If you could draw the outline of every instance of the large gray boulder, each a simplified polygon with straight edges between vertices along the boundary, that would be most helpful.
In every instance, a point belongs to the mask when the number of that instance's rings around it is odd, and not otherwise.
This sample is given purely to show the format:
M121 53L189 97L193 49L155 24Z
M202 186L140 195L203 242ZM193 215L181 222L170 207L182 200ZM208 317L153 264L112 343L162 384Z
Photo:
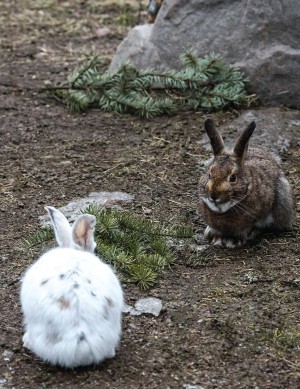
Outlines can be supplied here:
M110 67L110 71L116 71L122 62L128 59L139 68L151 67L174 68L180 68L179 55L188 48L194 48L198 54L202 56L212 51L219 54L229 63L239 67L249 77L251 91L259 95L266 104L275 105L283 104L291 107L300 108L300 5L299 0L193 0L186 1L178 0L164 0L161 8L153 25L138 26L131 30L129 34L119 47Z

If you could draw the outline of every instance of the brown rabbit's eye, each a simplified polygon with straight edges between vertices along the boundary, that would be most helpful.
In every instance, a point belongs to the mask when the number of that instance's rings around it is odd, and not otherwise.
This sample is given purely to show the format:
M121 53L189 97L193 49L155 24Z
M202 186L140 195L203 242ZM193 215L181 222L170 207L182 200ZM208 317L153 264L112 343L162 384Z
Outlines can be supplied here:
M211 179L211 173L208 173L208 178Z
M236 182L237 181L237 177L236 174L233 174L229 176L229 181L232 182Z

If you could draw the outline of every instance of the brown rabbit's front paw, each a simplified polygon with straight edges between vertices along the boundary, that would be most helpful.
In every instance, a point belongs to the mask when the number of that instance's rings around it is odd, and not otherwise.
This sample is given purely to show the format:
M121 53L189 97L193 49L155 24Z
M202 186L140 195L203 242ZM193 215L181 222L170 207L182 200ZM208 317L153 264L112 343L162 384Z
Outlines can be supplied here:
M217 237L221 237L221 232L209 226L207 226L204 232L204 238L210 241L215 238Z
M222 248L235 248L240 247L246 243L243 240L237 239L224 238L220 237L216 237L212 239L212 243L215 247Z
M210 243L219 248L235 248L243 246L246 242L246 239L240 238L233 238L223 237L221 232L209 226L207 226L204 233L204 237L210 241Z

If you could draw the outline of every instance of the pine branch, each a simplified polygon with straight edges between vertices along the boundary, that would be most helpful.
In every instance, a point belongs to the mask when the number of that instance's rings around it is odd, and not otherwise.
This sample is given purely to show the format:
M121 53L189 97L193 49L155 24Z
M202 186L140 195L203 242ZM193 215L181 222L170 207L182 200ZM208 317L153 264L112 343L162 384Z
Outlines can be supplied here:
M155 273L152 269L146 266L144 266L140 264L134 264L136 265L131 265L128 270L130 277L131 281L136 283L142 288L140 289L146 290L150 289L155 283L157 275Z
M131 113L142 117L151 118L163 114L172 115L179 109L201 109L205 111L212 111L219 110L231 105L233 106L240 105L247 101L245 86L247 81L238 69L228 66L221 57L212 53L202 58L198 58L193 50L189 50L180 57L185 68L179 71L172 69L168 69L161 71L153 69L140 70L128 63L123 64L116 73L101 72L99 65L99 60L95 57L79 66L68 78L68 84L55 87L50 87L46 89L57 97L72 110L83 111L91 107L97 107L105 111L115 111L121 113Z
M94 56L89 60L85 62L81 65L68 77L68 81L72 89L81 78L82 79L90 73L90 74L93 72L97 72L97 67L99 66L100 62L97 56Z
M171 248L169 242L169 237L172 236L172 239L183 238L189 238L193 235L191 227L179 226L166 227L150 220L139 217L131 213L110 208L102 208L98 206L92 205L83 211L96 216L96 226L95 237L98 255L105 261L113 266L117 271L121 279L127 282L134 282L139 285L142 289L149 289L156 282L159 272L165 268L170 267L175 260L174 252ZM26 246L31 248L55 237L51 228L43 229L25 241Z
M54 233L52 228L50 227L45 227L39 231L35 234L23 240L23 242L26 248L31 249L45 242L52 240L54 237Z

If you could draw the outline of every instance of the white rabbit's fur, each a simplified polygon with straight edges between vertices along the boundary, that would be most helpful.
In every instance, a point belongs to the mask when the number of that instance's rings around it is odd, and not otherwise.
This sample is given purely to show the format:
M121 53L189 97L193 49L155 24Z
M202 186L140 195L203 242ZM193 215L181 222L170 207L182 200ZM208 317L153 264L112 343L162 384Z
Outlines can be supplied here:
M72 230L64 216L56 208L46 207L54 228L57 241L62 246L67 245L71 247L59 247L46 252L41 258L28 269L22 281L21 292L21 301L25 326L24 345L42 359L52 364L70 368L92 364L96 364L115 355L115 349L119 341L121 330L121 315L123 304L123 296L121 287L118 280L110 266L104 263L92 253L95 246L93 235L95 223L95 218L90 215L84 215L78 218Z

